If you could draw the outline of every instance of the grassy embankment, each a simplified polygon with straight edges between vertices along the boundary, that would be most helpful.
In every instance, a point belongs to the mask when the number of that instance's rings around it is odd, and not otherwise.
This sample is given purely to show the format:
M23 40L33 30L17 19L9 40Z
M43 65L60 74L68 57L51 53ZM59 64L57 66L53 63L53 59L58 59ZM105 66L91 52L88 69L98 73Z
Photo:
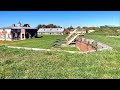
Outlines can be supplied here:
M117 77L119 80L120 76L120 39L116 38L106 37L109 33L105 35L104 33L102 34L98 34L99 30L96 34L96 32L86 35L85 37L89 38L94 39L101 42L111 46L113 47L113 50L111 51L102 51L85 54L71 54L67 53L59 52L33 51L22 50L6 48L7 47L0 47L0 78L29 78L56 79L61 79L59 78L66 79L84 78L87 79L97 79L101 78L106 79L112 78L116 79ZM116 35L118 34L117 32Z

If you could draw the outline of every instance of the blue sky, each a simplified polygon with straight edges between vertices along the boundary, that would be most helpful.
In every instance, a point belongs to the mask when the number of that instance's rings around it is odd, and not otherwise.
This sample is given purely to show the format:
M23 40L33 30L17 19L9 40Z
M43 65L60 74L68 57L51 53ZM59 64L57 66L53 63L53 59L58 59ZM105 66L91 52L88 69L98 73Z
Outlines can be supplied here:
M22 24L29 23L31 27L35 27L39 24L54 24L59 25L63 27L67 27L72 25L73 27L82 26L80 27L87 26L92 26L109 25L116 25L116 26L120 25L120 11L0 11L0 27L3 27L10 26L14 23L17 24L19 20L20 20Z

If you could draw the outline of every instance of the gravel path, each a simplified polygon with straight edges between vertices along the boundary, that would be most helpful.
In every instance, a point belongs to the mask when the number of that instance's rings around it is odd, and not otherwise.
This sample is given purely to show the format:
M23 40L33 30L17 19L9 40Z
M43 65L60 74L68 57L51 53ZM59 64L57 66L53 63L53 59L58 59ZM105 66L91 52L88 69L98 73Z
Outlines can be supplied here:
M120 36L109 36L107 37L119 38L120 38Z

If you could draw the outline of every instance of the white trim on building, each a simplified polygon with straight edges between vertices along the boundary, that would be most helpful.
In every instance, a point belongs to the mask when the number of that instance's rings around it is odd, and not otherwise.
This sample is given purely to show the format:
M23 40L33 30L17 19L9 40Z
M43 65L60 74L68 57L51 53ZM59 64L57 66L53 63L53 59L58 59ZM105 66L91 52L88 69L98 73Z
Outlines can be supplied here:
M63 28L40 28L37 33L39 34L43 34L56 35L63 35L65 29Z

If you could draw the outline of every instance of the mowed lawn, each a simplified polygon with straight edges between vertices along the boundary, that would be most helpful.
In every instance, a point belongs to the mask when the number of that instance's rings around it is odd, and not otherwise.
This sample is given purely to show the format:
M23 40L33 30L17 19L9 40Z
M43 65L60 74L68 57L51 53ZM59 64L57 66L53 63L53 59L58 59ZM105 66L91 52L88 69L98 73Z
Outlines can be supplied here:
M39 51L30 51L24 50L12 49L4 47L0 47L0 78L6 79L16 79L14 78L21 79L119 79L120 77L120 39L116 38L107 37L104 35L91 35L84 36L88 38L94 39L108 45L113 47L113 50L111 51L101 51L85 54L73 54L61 52L57 52ZM34 45L37 47L36 42L32 43L28 45L30 46ZM46 44L50 44L46 42L45 45L46 46L40 46L46 48L47 48ZM43 37L48 39L50 37ZM36 39L39 41L41 38ZM25 41L20 41L23 42ZM26 45L28 44L23 44Z
M117 38L109 37L109 35L93 35L95 34L91 35L93 34L87 34L89 35L85 35L85 37L91 39L95 40L99 42L101 42L110 46L114 48L112 49L115 50L120 51L120 38Z
M51 47L55 42L56 39L65 39L67 35L38 35L40 36L44 36L40 38L29 39L17 41L0 41L0 44L6 44L10 46L16 46L25 47L38 48L47 48L45 49L51 48Z

